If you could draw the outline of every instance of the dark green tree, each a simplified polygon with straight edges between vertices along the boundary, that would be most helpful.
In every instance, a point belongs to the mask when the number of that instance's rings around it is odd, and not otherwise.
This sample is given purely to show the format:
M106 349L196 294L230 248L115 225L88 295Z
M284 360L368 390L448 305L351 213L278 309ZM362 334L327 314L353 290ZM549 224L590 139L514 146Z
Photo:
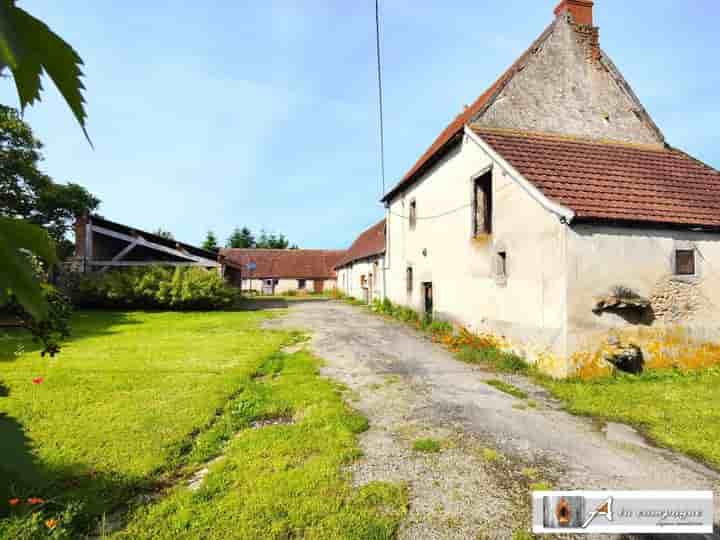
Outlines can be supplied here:
M159 227L152 233L163 238L170 240L174 240L174 235L169 231L161 227Z
M219 248L215 234L210 230L208 230L205 239L202 244L202 248L211 251L218 251Z
M61 184L55 182L38 168L42 158L42 144L34 135L29 125L22 120L14 109L0 105L0 216L24 220L29 223L42 226L55 242L61 259L69 255L72 249L72 243L66 238L76 216L98 209L100 201L83 187L75 183Z
M11 71L16 88L21 109L40 100L41 76L43 72L51 77L90 142L86 129L81 65L83 61L73 48L41 21L15 5L15 0L0 0L0 76L5 76L6 68ZM52 354L58 350L53 335L58 334L53 329L63 325L61 312L67 314L67 310L55 309L29 263L28 252L38 255L48 264L54 264L57 260L55 245L45 229L20 218L0 216L0 305L11 303L18 306L33 322L31 329L35 337L44 342L45 350Z
M249 228L245 227L241 229L236 227L231 235L227 240L226 247L231 248L252 248L257 247L255 239Z

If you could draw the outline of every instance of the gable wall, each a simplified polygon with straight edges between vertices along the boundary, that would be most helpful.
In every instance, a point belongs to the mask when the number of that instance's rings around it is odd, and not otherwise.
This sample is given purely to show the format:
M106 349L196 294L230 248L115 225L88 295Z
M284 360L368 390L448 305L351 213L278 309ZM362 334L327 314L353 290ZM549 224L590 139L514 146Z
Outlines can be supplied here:
M412 307L420 313L423 309L422 282L433 282L435 316L466 326L473 331L488 331L507 337L512 345L532 361L543 351L564 353L565 285L563 250L565 227L497 167L493 167L493 235L472 238L472 178L492 164L490 158L473 142L466 138L456 151L452 152L402 195L393 200L387 209L386 279L388 296L393 302ZM498 250L507 251L508 278L505 284L499 284L495 277L494 259ZM411 198L416 198L418 219L415 230L410 230L407 217ZM414 280L412 294L406 292L406 267L413 266Z
M475 120L479 124L489 127L511 128L649 144L662 143L662 137L632 112L640 106L613 79L607 69L598 62L589 60L589 46L564 15L557 20L553 31L520 72L516 73L487 111Z

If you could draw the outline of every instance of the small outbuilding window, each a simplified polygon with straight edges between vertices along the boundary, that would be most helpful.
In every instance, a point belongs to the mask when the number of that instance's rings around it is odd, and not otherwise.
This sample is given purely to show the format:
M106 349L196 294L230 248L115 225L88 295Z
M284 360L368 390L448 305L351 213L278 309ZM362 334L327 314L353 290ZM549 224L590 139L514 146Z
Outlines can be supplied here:
M304 279L299 279L298 282L298 289L302 290L306 288L306 280Z
M691 249L680 249L675 251L675 274L681 276L692 276L696 274L696 270L695 251Z
M473 234L476 236L492 233L492 174L489 172L475 179L473 185Z
M416 227L417 219L417 207L416 200L412 199L410 202L409 211L409 225L410 229L414 229Z
M406 285L407 291L408 293L412 293L413 287L413 268L409 265L406 270Z

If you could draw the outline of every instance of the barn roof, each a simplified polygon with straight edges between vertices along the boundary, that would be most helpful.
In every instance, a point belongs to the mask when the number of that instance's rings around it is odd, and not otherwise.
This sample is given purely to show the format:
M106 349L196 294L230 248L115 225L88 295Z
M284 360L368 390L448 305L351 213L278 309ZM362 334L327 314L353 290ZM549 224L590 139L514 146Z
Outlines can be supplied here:
M386 221L384 219L362 232L356 239L339 262L336 264L336 268L349 264L357 260L380 254L385 252L385 229Z
M263 278L272 278L331 279L336 277L334 267L344 254L345 250L267 249L225 248L220 250L221 261L231 267L239 268L246 273L248 263L255 263L256 267L252 273L252 277Z
M720 228L720 172L674 148L591 140L572 137L522 131L494 129L472 126L474 132L527 180L531 182L549 198L574 211L578 220L610 220Z

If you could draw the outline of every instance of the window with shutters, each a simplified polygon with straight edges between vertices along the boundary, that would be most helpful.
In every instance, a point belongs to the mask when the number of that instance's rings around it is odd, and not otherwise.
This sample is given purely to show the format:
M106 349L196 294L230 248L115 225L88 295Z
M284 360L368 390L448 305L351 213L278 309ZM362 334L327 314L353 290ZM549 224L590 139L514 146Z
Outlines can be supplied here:
M486 235L492 233L492 192L491 171L474 180L473 189L473 232L474 236Z
M694 276L696 273L695 251L691 249L681 249L675 251L675 274L679 276Z
M408 266L406 270L406 283L407 293L411 293L413 289L413 270L411 266Z

